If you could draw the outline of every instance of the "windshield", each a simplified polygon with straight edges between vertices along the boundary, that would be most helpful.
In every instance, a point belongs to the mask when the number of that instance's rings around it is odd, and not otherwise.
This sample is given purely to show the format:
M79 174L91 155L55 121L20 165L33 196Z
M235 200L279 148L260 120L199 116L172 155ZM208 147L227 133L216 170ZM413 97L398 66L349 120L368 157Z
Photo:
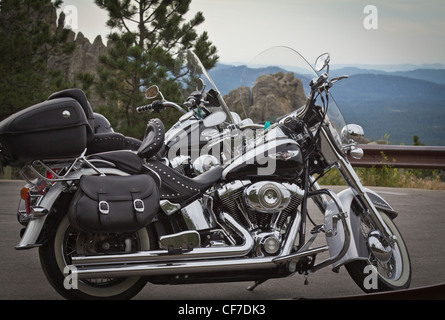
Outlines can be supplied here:
M242 119L249 118L255 123L274 123L282 117L298 110L305 104L310 90L310 81L319 76L310 63L296 51L288 47L279 46L271 48L257 55L243 70L241 74L241 79L223 98L232 111L240 115ZM340 137L342 128L346 125L344 118L334 99L330 95L327 114L334 128Z
M203 91L203 97L207 102L205 108L212 113L220 110L225 112L227 116L226 122L232 123L233 121L231 113L215 84L204 67L200 60L192 50L186 50L179 53L175 61L175 66L173 74L175 81L179 86L179 90L183 100L186 101L191 94L198 91Z
M304 105L310 90L310 81L319 76L309 62L300 54L291 48L283 46L278 46L263 51L243 67L219 66L210 72L220 87L225 89L221 94L212 78L206 70L197 56L190 50L181 51L177 57L173 74L180 89L181 96L184 101L195 91L201 91L204 85L204 94L209 102L205 107L211 112L222 110L227 114L226 123L233 123L241 125L247 123L264 124L268 122L273 123L285 116L294 113ZM342 137L341 132L346 123L342 114L331 94L330 94L327 114L333 128L338 133L337 137ZM349 141L341 141L346 144Z

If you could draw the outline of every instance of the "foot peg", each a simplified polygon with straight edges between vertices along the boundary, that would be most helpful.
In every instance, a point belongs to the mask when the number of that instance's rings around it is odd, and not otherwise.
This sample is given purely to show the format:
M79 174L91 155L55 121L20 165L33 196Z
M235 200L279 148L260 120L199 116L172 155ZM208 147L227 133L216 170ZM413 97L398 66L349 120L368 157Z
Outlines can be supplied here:
M160 248L167 250L171 253L180 253L184 252L191 251L195 248L200 246L200 234L196 231L185 231L178 233L164 236L160 237L160 241L159 242Z

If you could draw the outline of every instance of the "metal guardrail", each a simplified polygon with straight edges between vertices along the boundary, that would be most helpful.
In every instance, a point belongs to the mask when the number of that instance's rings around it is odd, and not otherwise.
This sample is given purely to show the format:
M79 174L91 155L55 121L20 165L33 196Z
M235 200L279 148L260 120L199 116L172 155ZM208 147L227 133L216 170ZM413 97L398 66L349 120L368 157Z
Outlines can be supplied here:
M445 147L437 146L405 146L383 145L368 145L359 145L358 147L362 148L364 152L363 158L359 160L349 158L352 165L358 167L382 167L386 165L396 168L430 169L445 170Z
M406 146L384 145L379 145L363 144L357 146L363 149L364 155L362 159L358 160L352 158L348 156L349 160L354 167L382 167L386 165L396 168L429 169L445 170L445 147L439 146ZM11 179L11 172L6 170L4 174L0 175L0 179Z

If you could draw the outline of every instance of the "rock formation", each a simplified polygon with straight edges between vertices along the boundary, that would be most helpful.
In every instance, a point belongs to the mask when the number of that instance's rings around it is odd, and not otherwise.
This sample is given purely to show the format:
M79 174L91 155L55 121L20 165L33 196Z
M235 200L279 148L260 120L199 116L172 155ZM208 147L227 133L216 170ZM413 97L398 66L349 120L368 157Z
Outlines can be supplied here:
M279 117L289 113L299 108L304 105L306 98L301 80L296 78L293 73L287 73L279 72L274 74L269 74L263 75L257 78L251 90L249 87L240 87L232 91L227 95L224 98L231 110L240 114L242 118L249 117L255 122L274 121Z
M108 48L103 44L101 36L97 36L92 44L80 31L77 35L71 30L67 42L75 44L75 49L73 53L50 57L48 61L48 68L59 70L65 75L66 80L72 83L78 83L75 76L80 72L88 72L97 77L97 67L99 63L99 56L106 54ZM53 15L49 15L52 20L51 29L56 32L64 27L65 19L65 15L62 11L57 22ZM93 107L99 103L98 99L94 93L89 95L89 99Z

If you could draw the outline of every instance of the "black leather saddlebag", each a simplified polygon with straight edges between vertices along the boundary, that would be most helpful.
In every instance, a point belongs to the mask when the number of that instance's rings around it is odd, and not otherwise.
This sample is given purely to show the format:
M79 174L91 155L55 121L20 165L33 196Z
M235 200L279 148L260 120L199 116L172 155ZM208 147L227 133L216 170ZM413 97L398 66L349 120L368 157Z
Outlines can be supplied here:
M69 211L69 217L71 225L78 230L88 232L113 233L123 233L136 231L148 225L153 219L159 208L159 190L153 179L147 175L135 175L133 176L83 176L80 180L80 186L71 203Z

